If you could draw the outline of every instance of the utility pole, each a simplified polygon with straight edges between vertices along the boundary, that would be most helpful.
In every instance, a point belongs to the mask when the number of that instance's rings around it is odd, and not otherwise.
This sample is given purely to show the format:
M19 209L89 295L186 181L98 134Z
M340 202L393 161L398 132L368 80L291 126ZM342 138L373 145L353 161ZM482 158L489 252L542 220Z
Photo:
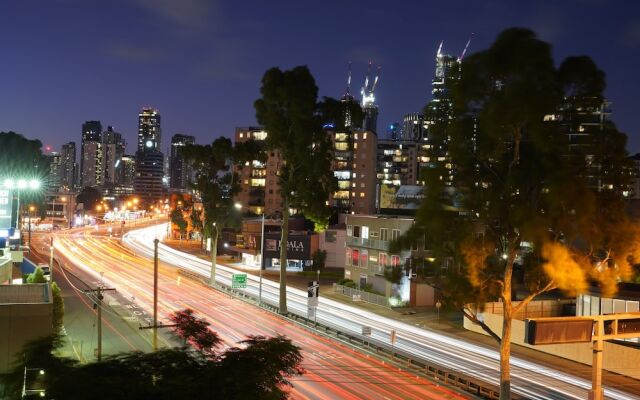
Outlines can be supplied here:
M158 299L158 249L159 239L155 238L154 241L154 288L153 311L153 325L149 326L142 326L138 328L142 330L145 329L153 329L153 350L157 351L158 347L157 328L175 327L175 324L158 324L158 313L157 309Z
M157 351L157 323L158 325L157 316L158 292L158 249L159 239L155 238L154 241L154 288L153 311L153 347L154 351Z
M151 326L140 327L139 329L153 329L153 350L156 351L158 350L158 341L157 332L158 328L175 327L177 324L158 324L158 259L158 250L159 240L157 237L154 241L154 287L153 310L153 325Z
M84 290L84 293L95 293L96 295L95 307L97 307L97 326L98 330L97 349L97 359L99 363L101 361L102 353L102 309L103 291L115 291L115 288L104 288L101 286L99 286L95 289Z
M51 234L50 243L50 264L49 262L50 274L50 275L53 280L53 274L54 264L53 266L54 260L54 240L53 233Z
M262 216L261 239L261 257L260 261L259 282L259 305L262 305L262 291L263 273L263 269L265 264L264 261L264 248L265 240L264 236L265 224L265 218L264 209L263 212Z

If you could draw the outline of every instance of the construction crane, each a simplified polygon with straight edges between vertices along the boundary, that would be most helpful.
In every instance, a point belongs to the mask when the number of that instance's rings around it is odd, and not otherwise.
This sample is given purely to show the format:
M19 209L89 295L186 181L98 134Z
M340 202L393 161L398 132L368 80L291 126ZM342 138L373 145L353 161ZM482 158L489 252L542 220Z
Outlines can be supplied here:
M375 106L375 97L374 93L378 83L381 69L381 67L377 66L375 76L372 81L370 78L373 62L370 60L368 65L367 74L365 78L365 83L361 90L362 100L362 105L365 109L368 106Z
M474 33L472 32L461 54L458 59L459 64L462 61L467 51L471 41L474 35Z

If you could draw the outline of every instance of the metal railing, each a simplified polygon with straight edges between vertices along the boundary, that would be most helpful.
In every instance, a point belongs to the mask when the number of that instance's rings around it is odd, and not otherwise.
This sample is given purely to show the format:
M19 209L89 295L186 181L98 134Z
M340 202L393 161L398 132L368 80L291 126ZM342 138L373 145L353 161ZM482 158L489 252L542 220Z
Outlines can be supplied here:
M376 239L368 239L356 237L348 236L346 238L346 244L349 245L365 247L385 251L389 251L390 242L382 240Z
M387 297L380 295L363 291L334 283L333 284L333 291L344 295L350 298L355 301L362 301L378 305L385 307L390 308L389 300Z

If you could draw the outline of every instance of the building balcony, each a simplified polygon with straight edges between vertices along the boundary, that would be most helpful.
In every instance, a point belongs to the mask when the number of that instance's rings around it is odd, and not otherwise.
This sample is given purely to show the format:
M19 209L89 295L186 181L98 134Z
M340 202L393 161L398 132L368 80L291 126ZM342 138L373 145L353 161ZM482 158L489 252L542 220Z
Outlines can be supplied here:
M356 237L350 236L346 236L346 245L350 246L354 246L373 249L383 251L389 251L390 242L382 240L376 239L367 239Z

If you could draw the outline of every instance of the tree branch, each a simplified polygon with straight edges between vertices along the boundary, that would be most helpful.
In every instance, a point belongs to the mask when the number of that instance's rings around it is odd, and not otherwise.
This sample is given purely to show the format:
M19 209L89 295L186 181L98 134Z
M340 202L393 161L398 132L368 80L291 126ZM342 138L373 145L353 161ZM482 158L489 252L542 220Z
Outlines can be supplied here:
M546 286L531 293L516 306L512 309L514 314L518 313L519 311L536 297L541 294L554 289L558 286L551 280Z
M462 307L462 311L465 317L467 317L470 321L479 326L490 336L500 344L502 339L494 332L482 321L478 319L476 314L475 314L469 309L467 305Z

